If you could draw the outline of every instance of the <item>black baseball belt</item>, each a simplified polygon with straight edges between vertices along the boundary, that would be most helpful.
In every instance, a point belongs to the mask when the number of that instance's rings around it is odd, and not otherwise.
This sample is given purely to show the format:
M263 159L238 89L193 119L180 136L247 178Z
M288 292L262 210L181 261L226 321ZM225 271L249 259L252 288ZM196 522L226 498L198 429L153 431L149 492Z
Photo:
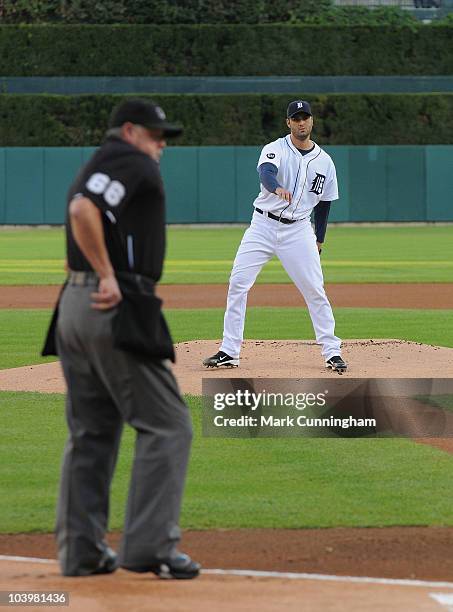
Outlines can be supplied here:
M281 217L272 213L263 211L259 208L255 207L255 211L281 223L286 224L291 224L304 219L290 219L283 217Z

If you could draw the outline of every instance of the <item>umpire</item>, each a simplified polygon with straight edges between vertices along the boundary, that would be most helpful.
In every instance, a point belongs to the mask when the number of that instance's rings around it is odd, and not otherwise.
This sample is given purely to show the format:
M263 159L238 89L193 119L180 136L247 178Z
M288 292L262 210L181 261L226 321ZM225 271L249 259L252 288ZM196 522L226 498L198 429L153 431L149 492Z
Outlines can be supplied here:
M151 572L166 578L192 578L198 575L201 566L176 549L181 535L178 523L192 435L190 416L169 366L169 359L174 360L173 345L160 309L161 302L154 294L154 285L161 277L165 247L165 203L159 163L167 138L179 135L182 129L167 122L164 111L153 103L138 99L128 99L113 110L106 140L79 173L69 191L66 227L68 278L56 309L43 354L58 352L67 385L67 419L69 435L64 454L57 515L56 534L62 573L67 576L82 576L112 572L119 566L132 571ZM109 492L124 422L136 429L136 444L123 537L118 557L105 543L109 506Z

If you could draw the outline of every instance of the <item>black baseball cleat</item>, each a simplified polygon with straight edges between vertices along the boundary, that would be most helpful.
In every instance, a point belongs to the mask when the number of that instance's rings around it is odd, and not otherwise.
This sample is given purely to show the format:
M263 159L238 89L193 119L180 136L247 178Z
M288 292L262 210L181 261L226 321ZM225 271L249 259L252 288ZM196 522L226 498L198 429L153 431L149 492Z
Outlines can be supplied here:
M126 570L140 573L149 572L153 573L162 579L192 579L198 576L202 565L194 561L186 554L178 552L177 554L171 556L170 558L161 560L144 566L122 566Z
M207 367L239 367L239 358L234 358L222 351L219 352L212 356L203 360L203 365Z
M151 571L157 575L160 579L191 579L196 577L200 574L201 565L190 558L187 554L179 553L178 555L166 561L162 562L151 568Z
M326 367L340 374L344 373L347 369L347 365L344 361L340 356L333 356L333 357L326 361Z
M109 574L115 572L119 565L116 553L110 548L106 547L97 565L89 567L87 566L83 566L74 571L62 573L66 576L85 576L105 574Z
M111 548L107 547L105 550L98 567L92 574L106 574L114 572L119 566L118 559L116 554Z

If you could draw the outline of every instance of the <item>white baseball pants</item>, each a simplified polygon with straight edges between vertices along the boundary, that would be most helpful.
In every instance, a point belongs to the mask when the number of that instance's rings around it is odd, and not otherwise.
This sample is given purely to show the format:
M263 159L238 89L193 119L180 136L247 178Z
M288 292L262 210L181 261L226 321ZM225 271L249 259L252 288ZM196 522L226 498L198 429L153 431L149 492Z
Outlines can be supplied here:
M341 355L341 340L334 335L335 322L332 310L324 289L322 269L316 243L316 238L309 218L290 224L283 224L254 211L250 227L245 232L234 261L230 278L226 310L224 320L224 330L223 341L220 349L232 357L239 358L243 335L248 291L250 290L263 266L275 255L279 258L284 268L305 299L314 329L317 343L322 346L322 354L326 361L335 355Z

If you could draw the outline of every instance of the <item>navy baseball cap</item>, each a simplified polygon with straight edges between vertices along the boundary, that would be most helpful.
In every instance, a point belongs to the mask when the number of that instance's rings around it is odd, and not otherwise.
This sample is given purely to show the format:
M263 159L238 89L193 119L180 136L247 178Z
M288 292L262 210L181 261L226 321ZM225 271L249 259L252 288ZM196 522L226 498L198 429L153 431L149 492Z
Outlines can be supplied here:
M296 113L303 112L311 116L312 116L311 106L310 106L309 102L302 100L297 100L289 103L287 110L287 118L292 118Z
M134 124L141 125L149 129L161 129L164 133L164 137L172 137L180 135L184 128L167 122L165 113L162 108L153 102L138 98L132 98L121 103L113 109L109 123L109 128L121 127L124 123L129 122Z

